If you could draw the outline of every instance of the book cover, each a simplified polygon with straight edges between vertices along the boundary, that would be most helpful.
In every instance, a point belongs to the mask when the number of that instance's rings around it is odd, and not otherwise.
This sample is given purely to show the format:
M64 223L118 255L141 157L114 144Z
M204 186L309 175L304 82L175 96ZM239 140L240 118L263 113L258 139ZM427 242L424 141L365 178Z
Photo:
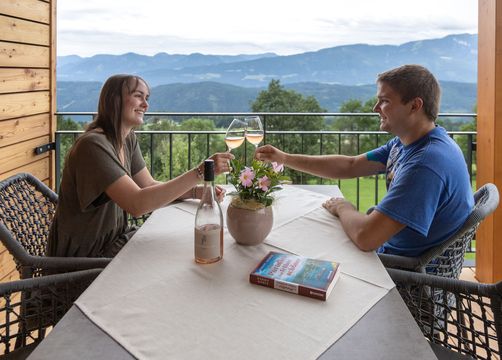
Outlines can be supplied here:
M250 275L250 281L251 283L265 286L317 299L326 301L332 290L340 274L338 262L332 261L313 259L295 255L275 252L271 250L262 260Z

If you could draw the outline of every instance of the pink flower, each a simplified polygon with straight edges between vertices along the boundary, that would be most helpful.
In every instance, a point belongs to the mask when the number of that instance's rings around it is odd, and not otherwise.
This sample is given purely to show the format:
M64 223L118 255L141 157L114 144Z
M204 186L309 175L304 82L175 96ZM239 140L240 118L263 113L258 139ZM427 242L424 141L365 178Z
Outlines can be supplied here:
M245 167L245 168L241 173L239 177L241 184L245 187L250 187L252 184L252 182L255 177L255 175L252 169L248 167Z
M258 179L258 187L264 192L268 190L271 183L271 180L266 176L264 176Z
M283 171L284 169L284 165L282 164L280 164L276 162L271 162L271 164L273 168L274 172L278 173Z

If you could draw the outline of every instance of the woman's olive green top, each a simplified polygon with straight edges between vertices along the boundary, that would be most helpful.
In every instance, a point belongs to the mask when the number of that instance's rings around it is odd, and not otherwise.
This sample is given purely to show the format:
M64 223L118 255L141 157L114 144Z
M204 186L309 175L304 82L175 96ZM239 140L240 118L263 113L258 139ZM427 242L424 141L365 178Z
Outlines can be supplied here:
M124 146L124 154L125 164L122 164L116 151L110 142L103 133L94 130L85 133L79 137L67 156L61 183L57 208L50 232L48 244L48 256L60 256L107 257L115 255L131 236L131 230L128 225L126 212L122 209L106 195L105 190L118 179L124 175L133 176L146 166L140 150L136 136L133 132L126 138Z

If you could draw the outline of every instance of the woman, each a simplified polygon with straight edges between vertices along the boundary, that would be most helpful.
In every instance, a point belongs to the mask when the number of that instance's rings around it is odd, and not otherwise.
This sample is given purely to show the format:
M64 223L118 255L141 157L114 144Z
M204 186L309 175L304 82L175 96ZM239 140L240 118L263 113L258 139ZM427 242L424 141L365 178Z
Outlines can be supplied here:
M97 116L82 136L78 138L68 154L63 172L57 209L51 228L48 245L48 254L54 256L114 257L136 231L128 227L127 215L140 216L180 198L200 197L200 192L196 191L196 186L203 173L203 164L165 183L154 180L146 167L133 129L143 123L144 115L148 108L149 88L145 81L139 77L128 75L116 75L109 78L103 86L99 100ZM215 162L215 173L219 174L230 170L228 161L234 157L229 153L218 153L211 157Z

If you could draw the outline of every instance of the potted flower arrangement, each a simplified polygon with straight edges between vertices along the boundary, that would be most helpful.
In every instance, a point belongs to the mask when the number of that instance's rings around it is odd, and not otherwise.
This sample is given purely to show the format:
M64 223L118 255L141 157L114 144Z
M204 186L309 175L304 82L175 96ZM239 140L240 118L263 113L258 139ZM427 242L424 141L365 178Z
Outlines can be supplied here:
M271 207L274 197L270 194L281 189L280 182L287 179L282 174L284 165L275 163L267 163L256 160L253 160L251 166L246 166L237 160L232 160L231 165L232 169L229 175L229 182L234 186L236 190L228 194L233 197L227 211L227 226L230 233L238 243L246 245L255 245L261 243L269 233L272 227L273 221L273 212Z

